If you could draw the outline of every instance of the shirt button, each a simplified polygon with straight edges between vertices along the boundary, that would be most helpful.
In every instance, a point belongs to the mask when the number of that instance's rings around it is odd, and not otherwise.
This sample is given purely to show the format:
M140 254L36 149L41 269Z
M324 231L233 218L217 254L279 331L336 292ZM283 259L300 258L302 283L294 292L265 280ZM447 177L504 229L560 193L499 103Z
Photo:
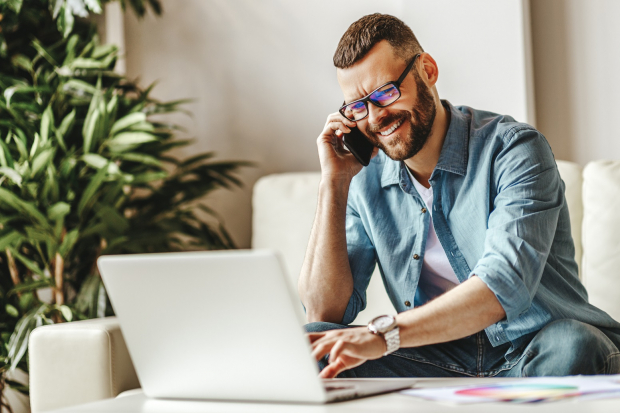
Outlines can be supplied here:
M417 260L420 258L418 254L414 254L413 257L416 261Z
M405 301L404 304L408 307L412 306L411 305L410 301Z
M427 209L426 208L422 208L421 211L422 213L426 213L427 211Z

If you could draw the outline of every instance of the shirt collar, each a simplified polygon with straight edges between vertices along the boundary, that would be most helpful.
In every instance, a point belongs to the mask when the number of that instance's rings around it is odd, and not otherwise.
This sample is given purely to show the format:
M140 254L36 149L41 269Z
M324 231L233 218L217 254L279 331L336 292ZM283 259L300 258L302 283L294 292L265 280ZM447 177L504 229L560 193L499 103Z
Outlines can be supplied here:
M450 123L442 148L439 159L431 177L434 176L437 170L442 170L464 176L466 172L468 160L469 122L467 115L456 109L446 100L442 100L442 104L450 112ZM399 183L406 174L404 162L400 162L392 160L383 154L386 157L381 180L381 185L384 187Z

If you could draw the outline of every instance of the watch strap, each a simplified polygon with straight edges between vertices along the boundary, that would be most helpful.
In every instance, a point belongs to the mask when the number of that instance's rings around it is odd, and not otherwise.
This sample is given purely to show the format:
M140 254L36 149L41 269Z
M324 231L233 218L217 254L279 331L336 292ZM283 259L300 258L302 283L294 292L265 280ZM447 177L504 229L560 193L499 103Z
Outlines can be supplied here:
M387 349L383 356L387 356L400 348L400 340L399 329L400 328L396 327L391 330L383 334L386 344Z

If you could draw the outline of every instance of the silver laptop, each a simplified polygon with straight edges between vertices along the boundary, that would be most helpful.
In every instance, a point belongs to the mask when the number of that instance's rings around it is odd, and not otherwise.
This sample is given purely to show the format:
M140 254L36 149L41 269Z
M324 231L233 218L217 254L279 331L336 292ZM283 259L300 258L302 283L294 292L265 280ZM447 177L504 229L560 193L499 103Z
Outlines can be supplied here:
M413 386L415 380L363 379L319 379L317 362L311 357L311 347L303 329L305 315L300 311L297 296L284 273L280 260L274 252L261 250L229 251L102 256L98 261L98 266L121 328L144 393L149 397L166 398L296 402L322 403L388 392Z

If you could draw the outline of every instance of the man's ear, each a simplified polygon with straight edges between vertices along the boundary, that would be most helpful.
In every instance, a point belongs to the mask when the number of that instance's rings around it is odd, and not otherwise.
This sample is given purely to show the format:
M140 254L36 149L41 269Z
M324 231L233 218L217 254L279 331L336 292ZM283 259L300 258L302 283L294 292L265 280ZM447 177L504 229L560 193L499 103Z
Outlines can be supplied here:
M421 64L421 72L420 74L424 82L430 87L435 85L438 79L438 67L436 62L430 54L426 53L422 53L418 59L420 60Z

